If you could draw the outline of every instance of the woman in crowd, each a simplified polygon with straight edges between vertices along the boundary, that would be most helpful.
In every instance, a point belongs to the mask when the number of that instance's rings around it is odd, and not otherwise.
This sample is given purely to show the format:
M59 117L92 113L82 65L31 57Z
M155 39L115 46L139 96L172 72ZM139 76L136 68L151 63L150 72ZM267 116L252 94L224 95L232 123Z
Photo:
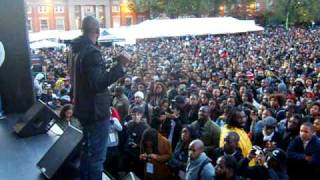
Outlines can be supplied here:
M60 117L62 120L61 125L60 123L58 124L62 126L62 128L63 130L67 128L70 124L71 125L79 129L81 129L81 126L79 122L73 115L73 106L70 104L66 104L62 109L60 113Z
M189 126L187 126L183 128L181 134L181 139L178 143L173 153L172 158L168 163L169 167L173 170L174 177L178 179L184 179L185 173L188 157L188 147L191 141L195 139L196 139L195 133L191 127Z
M170 179L171 175L171 173L170 169L167 165L167 162L170 160L172 152L171 150L171 146L168 140L159 133L154 129L150 128L150 129L145 130L142 136L140 147L140 160L144 162L144 171L145 179L156 180L163 180Z

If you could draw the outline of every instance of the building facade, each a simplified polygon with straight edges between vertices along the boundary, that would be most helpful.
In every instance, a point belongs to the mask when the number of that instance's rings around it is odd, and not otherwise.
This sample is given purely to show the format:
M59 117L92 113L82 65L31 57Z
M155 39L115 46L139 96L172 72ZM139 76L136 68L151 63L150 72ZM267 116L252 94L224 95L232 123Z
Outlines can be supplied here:
M80 29L82 19L89 15L95 16L99 20L101 28L109 28L113 27L126 26L139 23L145 19L145 16L142 14L138 14L131 11L128 4L126 0L25 0L26 5L27 21L27 25L29 32L37 32L45 30L71 30Z
M55 29L60 30L70 30L69 12L67 4L65 0L26 0L27 26L29 32L37 32L45 30L51 30Z

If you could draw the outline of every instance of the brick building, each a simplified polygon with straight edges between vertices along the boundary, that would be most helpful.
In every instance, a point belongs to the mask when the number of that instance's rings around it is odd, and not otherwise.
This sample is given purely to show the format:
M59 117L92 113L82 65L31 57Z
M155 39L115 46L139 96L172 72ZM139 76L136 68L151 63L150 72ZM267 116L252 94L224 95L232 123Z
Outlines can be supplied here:
M86 16L91 15L96 17L100 22L101 27L106 28L114 27L131 25L132 24L136 24L144 20L145 16L142 14L138 14L131 11L126 0L25 0L26 5L27 21L27 25L29 32L38 32L44 30L70 30L79 29L81 25L81 20Z

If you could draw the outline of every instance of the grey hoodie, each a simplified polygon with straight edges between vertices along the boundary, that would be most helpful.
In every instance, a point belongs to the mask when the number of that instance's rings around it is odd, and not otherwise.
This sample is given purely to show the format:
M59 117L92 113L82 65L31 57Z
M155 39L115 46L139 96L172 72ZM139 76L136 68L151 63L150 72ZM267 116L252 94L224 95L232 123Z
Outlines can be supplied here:
M202 163L203 162L208 158L206 154L204 152L195 160L191 160L189 157L186 170L186 180L198 180L198 172ZM213 180L215 175L215 170L212 164L210 162L203 167L201 174L201 180Z

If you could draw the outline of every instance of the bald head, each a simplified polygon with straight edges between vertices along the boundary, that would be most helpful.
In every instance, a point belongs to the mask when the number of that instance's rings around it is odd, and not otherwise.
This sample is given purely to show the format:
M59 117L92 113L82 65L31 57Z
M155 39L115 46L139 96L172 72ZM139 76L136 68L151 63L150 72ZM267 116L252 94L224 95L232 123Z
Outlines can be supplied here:
M204 149L204 143L199 139L195 139L197 140L193 140L190 144L189 146L192 146L197 149Z
M81 28L83 32L84 35L87 35L91 33L95 33L99 32L99 22L95 17L91 16L88 16L84 18L82 22L82 28Z
M199 139L195 139L197 140L194 140L190 143L189 148L189 155L190 159L194 160L198 158L203 151L204 153L204 143Z

